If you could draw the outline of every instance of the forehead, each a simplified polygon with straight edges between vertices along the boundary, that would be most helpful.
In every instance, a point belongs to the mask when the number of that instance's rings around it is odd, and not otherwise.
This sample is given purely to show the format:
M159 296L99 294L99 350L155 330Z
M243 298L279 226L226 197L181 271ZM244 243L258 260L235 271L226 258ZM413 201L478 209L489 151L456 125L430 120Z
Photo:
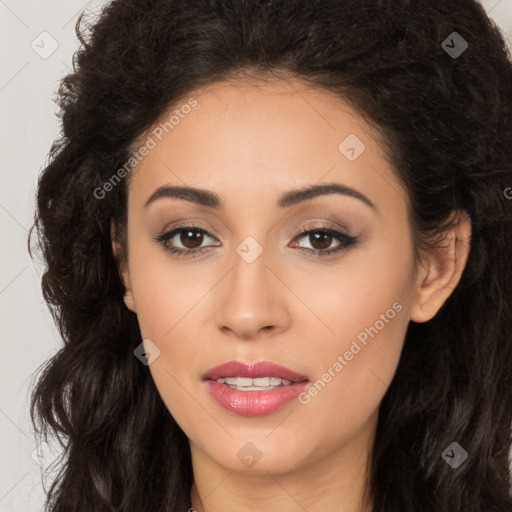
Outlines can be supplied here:
M153 147L135 167L131 177L130 196L140 204L157 188L165 184L206 188L237 197L240 201L263 200L286 189L308 185L322 181L338 182L353 188L377 189L381 181L393 181L394 177L383 152L378 131L364 120L346 103L333 93L307 84L300 80L273 80L264 81L250 80L236 82L228 81L217 82L195 90L174 104L138 143L151 139ZM356 158L346 152L350 145L356 149Z

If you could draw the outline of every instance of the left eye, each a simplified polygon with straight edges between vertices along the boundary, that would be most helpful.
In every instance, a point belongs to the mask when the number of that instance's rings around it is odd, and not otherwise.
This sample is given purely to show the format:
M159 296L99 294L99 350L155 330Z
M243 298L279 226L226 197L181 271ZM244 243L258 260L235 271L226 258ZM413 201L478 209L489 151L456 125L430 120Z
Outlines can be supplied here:
M305 229L301 230L297 239L306 238L313 247L311 248L298 247L306 253L324 256L347 250L357 244L358 240L357 238L326 227L318 227L320 228ZM333 247L331 244L337 239L338 244Z
M215 240L207 231L200 227L196 226L179 226L170 231L161 234L154 238L167 251L179 257L194 257L207 251L209 246L201 247L206 237ZM307 230L303 229L294 240L306 238L313 247L304 247L295 245L291 245L292 247L297 246L300 251L309 254L323 256L344 251L357 244L358 239L327 227L320 227ZM332 244L336 239L339 243L333 247ZM175 244L180 243L181 247ZM218 242L214 245L219 246Z

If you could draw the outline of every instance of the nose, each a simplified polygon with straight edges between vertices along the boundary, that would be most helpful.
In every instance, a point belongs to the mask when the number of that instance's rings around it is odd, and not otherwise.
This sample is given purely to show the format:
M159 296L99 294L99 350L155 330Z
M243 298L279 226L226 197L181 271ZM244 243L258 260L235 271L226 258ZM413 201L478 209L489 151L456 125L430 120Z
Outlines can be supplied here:
M217 326L222 333L246 340L266 338L288 329L290 322L290 315L289 306L286 301L290 295L283 278L279 276L279 268L274 265L271 269L264 249L258 258L249 263L236 253L233 259L233 267L218 288L216 300L217 304L217 313L216 318Z

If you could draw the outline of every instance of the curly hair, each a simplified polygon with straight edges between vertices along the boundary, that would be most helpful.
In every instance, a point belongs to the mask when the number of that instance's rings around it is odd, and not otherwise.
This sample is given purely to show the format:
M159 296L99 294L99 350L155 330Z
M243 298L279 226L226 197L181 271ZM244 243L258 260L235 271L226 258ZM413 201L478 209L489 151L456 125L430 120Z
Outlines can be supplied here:
M41 287L64 344L40 369L29 410L37 433L56 435L64 448L62 466L47 495L46 505L51 511L182 512L191 506L192 465L187 438L162 402L149 371L132 354L142 340L136 315L123 304L124 289L111 245L111 220L116 222L122 243L127 220L127 178L100 201L93 195L128 159L134 143L183 97L202 85L242 76L293 76L340 96L382 133L386 153L407 193L415 252L434 248L452 221L450 213L459 209L468 213L472 223L471 249L460 282L438 312L428 323L410 322L397 371L381 403L369 482L376 512L511 512L512 506L509 454L512 417L512 263L512 205L505 192L512 184L512 64L504 38L477 0L394 0L114 0L90 21L81 16L76 29L81 44L74 56L74 70L60 82L59 97L63 132L53 145L38 182L37 207L28 242L34 229L46 264ZM455 440L468 452L468 460L454 471L440 455ZM469 45L461 55L450 55L443 42L456 31Z

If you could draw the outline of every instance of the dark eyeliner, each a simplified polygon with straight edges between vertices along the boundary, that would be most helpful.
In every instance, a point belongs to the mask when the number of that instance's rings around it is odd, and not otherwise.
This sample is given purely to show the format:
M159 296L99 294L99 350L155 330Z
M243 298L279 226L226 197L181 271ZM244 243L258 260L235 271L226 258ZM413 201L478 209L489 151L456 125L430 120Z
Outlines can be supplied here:
M178 226L169 231L159 234L153 239L162 246L164 250L180 258L189 258L198 256L208 250L208 247L193 249L183 249L170 246L166 243L178 233L182 231L189 230L195 231L211 236L205 229L199 226L191 225L181 225L183 226Z
M303 228L296 234L294 240L301 238L312 233L322 233L331 235L340 242L337 247L330 249L313 249L301 247L296 248L303 253L323 257L328 256L345 251L357 245L359 238L350 236L333 229L319 226L314 228L307 229ZM196 231L213 238L205 229L199 226L191 225L178 226L169 231L157 235L154 240L162 246L164 250L180 258L188 258L198 256L209 250L209 247L198 248L194 249L183 249L174 247L169 245L168 241L173 238L176 234L186 230Z
M308 228L302 228L297 234L295 238L300 238L306 234L315 233L326 233L331 235L341 243L336 248L322 250L299 247L297 249L307 254L311 254L323 257L343 252L355 246L359 242L359 238L348 235L327 227L321 227Z

